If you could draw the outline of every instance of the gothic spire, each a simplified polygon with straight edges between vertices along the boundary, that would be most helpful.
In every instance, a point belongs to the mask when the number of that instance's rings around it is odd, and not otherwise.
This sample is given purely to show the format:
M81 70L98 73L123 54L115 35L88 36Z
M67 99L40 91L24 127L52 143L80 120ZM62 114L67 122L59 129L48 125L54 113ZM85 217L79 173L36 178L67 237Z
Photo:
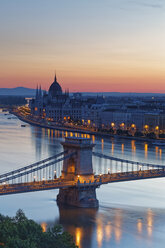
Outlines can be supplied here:
M42 93L41 86L40 84L39 92L38 93L40 99L42 97Z
M54 82L57 82L56 72L55 70L55 75Z
M37 83L36 94L36 99L38 99L38 85Z

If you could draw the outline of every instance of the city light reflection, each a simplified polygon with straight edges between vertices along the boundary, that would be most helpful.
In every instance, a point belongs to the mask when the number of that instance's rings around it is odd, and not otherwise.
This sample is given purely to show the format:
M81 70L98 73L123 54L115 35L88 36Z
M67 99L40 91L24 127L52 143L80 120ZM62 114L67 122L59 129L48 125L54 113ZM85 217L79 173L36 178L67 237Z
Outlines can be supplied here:
M46 232L47 228L47 225L44 221L42 224L41 222L41 227L43 232Z
M107 243L111 238L112 232L111 222L109 221L105 227L105 231L106 239Z
M50 137L50 129L47 129L48 137L49 139Z
M92 135L92 142L94 145L95 141L95 135Z
M149 157L148 156L148 144L146 143L144 147L145 151L145 158Z
M122 224L122 215L121 211L117 210L116 211L115 217L114 221L115 225L114 229L115 239L117 243L119 243L121 239L122 235L122 228L121 230Z
M81 244L82 234L82 229L79 227L78 226L75 230L75 239L76 245L80 248L81 248Z
M153 228L153 213L151 209L148 209L147 214L147 228L148 236L151 237L152 236Z
M103 227L102 220L100 219L98 219L97 228L97 239L98 247L101 247L102 246L103 236Z
M156 159L158 158L158 150L159 150L158 146L155 147Z
M132 153L135 153L136 151L135 140L132 140L131 143Z
M114 143L112 143L112 145L111 152L113 156L114 154Z
M162 149L159 149L159 157L161 161L162 155Z
M123 142L121 146L122 152L123 154L124 152L124 144Z
M53 128L51 131L51 137L53 140Z
M143 224L141 219L138 219L137 222L137 229L139 234L143 233L142 232L142 226Z
M102 151L103 153L104 147L104 139L101 139L101 143Z

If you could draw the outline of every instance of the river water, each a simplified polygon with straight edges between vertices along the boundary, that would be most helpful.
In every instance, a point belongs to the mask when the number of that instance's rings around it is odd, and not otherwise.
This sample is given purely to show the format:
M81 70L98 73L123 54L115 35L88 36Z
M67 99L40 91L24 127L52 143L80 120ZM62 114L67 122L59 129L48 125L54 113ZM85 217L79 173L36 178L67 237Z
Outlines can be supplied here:
M25 214L39 223L44 227L56 224L61 224L65 230L69 231L74 237L76 244L81 248L102 248L117 247L126 248L124 247L145 248L149 247L164 248L165 238L165 178L159 179L152 179L129 182L115 183L102 186L97 190L97 197L100 205L98 210L92 209L59 208L56 203L56 197L59 190L54 190L13 195L3 196L0 197L0 213L5 215L14 216L16 212L19 208L24 210ZM53 155L62 151L62 147L60 143L63 139L60 132L32 126L26 124L26 127L21 127L22 122L12 115L7 115L3 112L0 112L0 174L35 162ZM105 139L92 136L92 140L96 144L94 151L102 152L106 154L124 158L130 160L140 161L161 164L165 164L165 148L157 147L142 141L109 138ZM94 163L98 162L95 157Z

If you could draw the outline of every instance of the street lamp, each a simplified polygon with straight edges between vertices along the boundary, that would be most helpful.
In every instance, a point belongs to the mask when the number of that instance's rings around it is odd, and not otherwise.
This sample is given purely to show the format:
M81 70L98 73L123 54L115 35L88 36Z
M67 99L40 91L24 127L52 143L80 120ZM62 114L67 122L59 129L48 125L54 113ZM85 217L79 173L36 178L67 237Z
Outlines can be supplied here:
M56 179L57 178L56 171L55 169L54 174L54 179Z
M156 138L159 138L159 126L156 126L155 128L155 132Z
M157 126L156 125L155 130L159 130L159 126Z

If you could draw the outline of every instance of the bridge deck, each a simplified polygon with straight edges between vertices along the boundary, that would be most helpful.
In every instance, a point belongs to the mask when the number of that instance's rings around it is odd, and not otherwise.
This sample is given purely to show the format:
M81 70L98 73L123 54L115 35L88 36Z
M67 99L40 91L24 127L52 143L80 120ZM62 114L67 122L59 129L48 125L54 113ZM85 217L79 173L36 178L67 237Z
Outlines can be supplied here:
M148 170L129 172L125 172L110 174L105 174L101 175L101 184L104 184L116 182L133 181L133 180L150 179L164 177L165 177L165 170L164 168L162 169L156 169Z
M106 174L95 176L95 178L94 182L86 181L87 182L82 182L80 177L80 182L74 181L65 181L60 179L60 178L52 180L42 181L35 181L27 183L10 184L6 184L0 185L0 195L14 194L21 193L47 190L63 188L76 187L98 187L102 184L112 183L116 182L120 182L136 180L144 179L155 178L165 177L165 170L164 168L162 169L157 169L129 172L123 172L110 174Z

